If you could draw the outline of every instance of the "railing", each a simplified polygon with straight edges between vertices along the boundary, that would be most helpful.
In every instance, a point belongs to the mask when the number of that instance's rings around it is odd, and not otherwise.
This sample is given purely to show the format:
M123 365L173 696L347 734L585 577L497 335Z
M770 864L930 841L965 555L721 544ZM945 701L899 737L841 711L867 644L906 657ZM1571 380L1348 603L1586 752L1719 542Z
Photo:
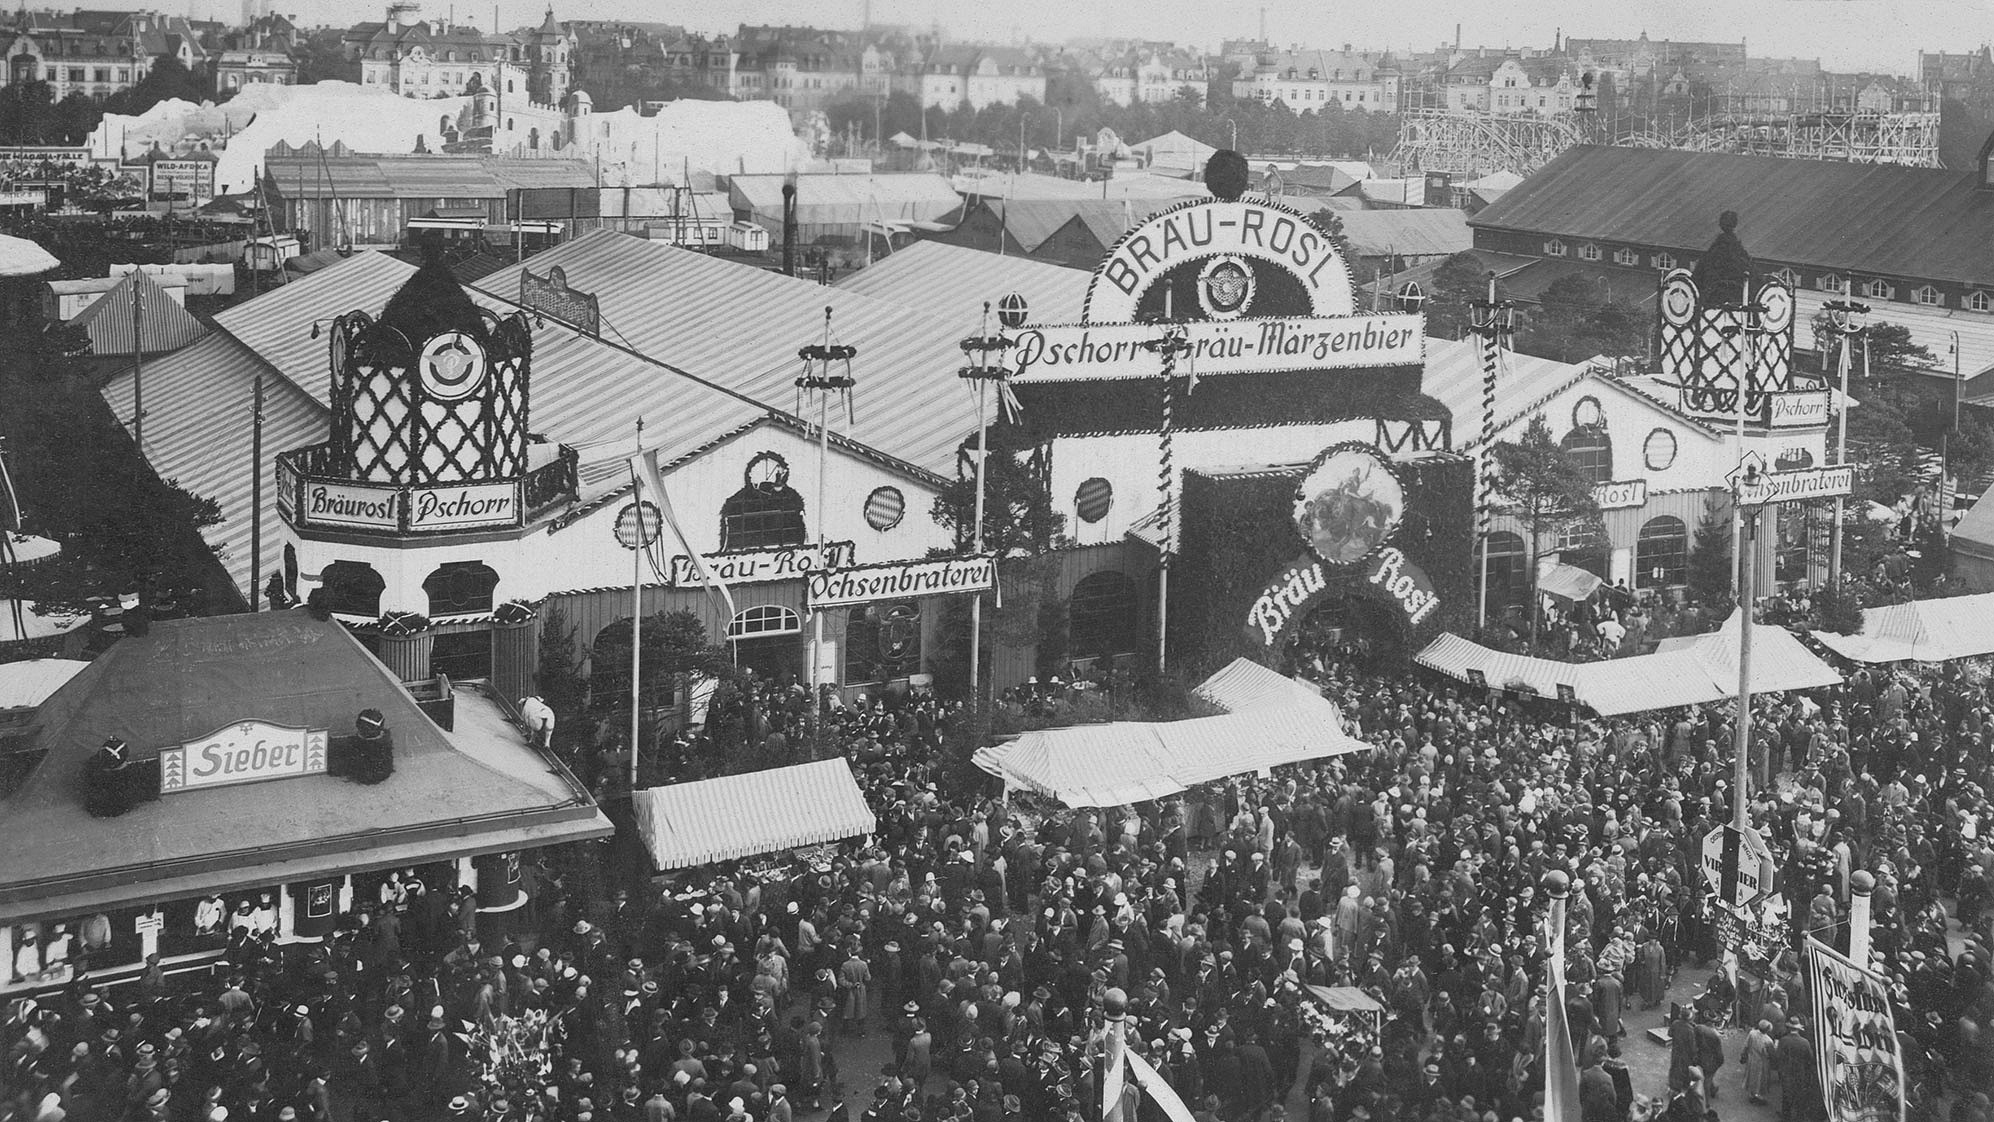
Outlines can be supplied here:
M578 498L578 452L561 445L556 458L520 477L507 480L437 484L389 484L348 478L340 470L330 445L316 445L280 454L277 458L277 501L280 514L294 526L399 536L517 528L538 513Z

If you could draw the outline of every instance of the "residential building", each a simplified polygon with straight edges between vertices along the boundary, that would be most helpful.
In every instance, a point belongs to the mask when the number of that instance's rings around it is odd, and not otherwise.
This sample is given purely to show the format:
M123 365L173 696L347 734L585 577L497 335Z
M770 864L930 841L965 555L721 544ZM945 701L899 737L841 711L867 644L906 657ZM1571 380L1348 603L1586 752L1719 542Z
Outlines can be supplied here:
M10 23L0 25L0 56L5 58L8 85L40 80L50 84L55 101L77 94L101 99L143 80L159 57L171 55L191 70L208 64L211 54L187 18L144 11L116 12L82 10L65 13L22 10Z
M1335 101L1342 109L1389 110L1397 107L1402 74L1392 52L1357 52L1347 43L1340 51L1312 50L1272 51L1257 56L1254 67L1233 80L1233 97L1252 98L1268 103L1281 101L1297 112L1320 110Z
M964 102L979 110L993 105L1014 103L1026 95L1043 102L1046 83L1043 69L1029 54L1016 48L952 45L932 47L923 57L909 61L896 78L894 89L913 94L923 107L951 109Z
M231 93L253 84L294 85L297 77L297 60L287 52L255 50L225 50L216 56L214 64L214 87L217 93Z
M1969 102L1982 98L1994 85L1994 48L1984 45L1977 50L1959 53L1919 51L1917 62L1917 76L1921 85L1946 99Z
M1550 116L1573 111L1582 85L1580 74L1569 59L1558 56L1541 56L1530 58L1511 56L1503 59L1490 75L1487 108L1497 115L1527 115Z
M1203 55L1167 44L1138 47L1115 53L1101 60L1097 73L1092 74L1097 92L1104 102L1119 105L1167 103L1176 99L1184 89L1191 88L1202 100L1211 80L1211 72Z
M1651 40L1644 31L1634 39L1565 38L1562 44L1563 52L1570 56L1583 71L1614 73L1619 88L1626 91L1636 79L1653 81L1665 78L1679 70L1692 79L1707 70L1724 66L1742 67L1748 58L1744 41L1734 43L1661 40Z
M404 0L390 5L385 21L358 23L346 32L341 43L352 69L351 79L361 84L386 86L402 96L423 98L464 95L478 86L494 90L498 95L552 104L563 101L571 85L574 36L549 13L537 30L494 36L471 26L453 24L449 19L423 20L416 18L418 6Z

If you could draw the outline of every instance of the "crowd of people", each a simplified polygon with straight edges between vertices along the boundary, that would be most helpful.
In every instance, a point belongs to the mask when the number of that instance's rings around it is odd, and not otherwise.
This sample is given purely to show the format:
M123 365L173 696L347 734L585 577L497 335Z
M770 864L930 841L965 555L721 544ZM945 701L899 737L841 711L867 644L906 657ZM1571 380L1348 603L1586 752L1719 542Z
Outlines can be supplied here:
M1781 1119L1825 1119L1794 930L1845 943L1851 872L1873 872L1876 960L1891 978L1914 1119L1986 1119L1994 1077L1990 940L1989 754L1994 718L1985 683L1955 670L1919 677L1860 672L1830 691L1765 699L1757 711L1751 814L1776 853L1791 925L1738 937L1707 922L1698 844L1731 808L1729 713L1715 709L1582 721L1546 702L1495 699L1439 682L1311 664L1304 668L1373 750L1215 785L1160 804L1069 811L966 782L944 762L943 736L960 709L928 697L872 696L834 710L821 734L852 762L879 821L873 837L659 881L609 872L594 843L528 859L528 907L497 917L465 905L416 913L404 898L362 899L322 944L237 946L211 971L168 977L154 964L133 985L107 989L82 976L62 993L12 1004L0 1034L6 1060L0 1118L36 1122L373 1122L436 1118L516 1122L785 1122L823 1108L836 1120L981 1122L1098 1118L1098 1049L1111 989L1127 995L1126 1041L1204 1122L1272 1122L1304 1103L1309 1122L1527 1120L1542 1108L1550 937L1546 874L1564 873L1566 995L1587 1121L1709 1118L1720 1065L1742 1065L1750 1098L1776 1101ZM1630 1014L1667 1005L1683 971L1697 994L1672 1010L1667 1083L1638 1087L1622 1056ZM811 735L806 695L776 685L747 691L755 737ZM884 1071L840 1066L886 1045ZM1162 1118L1155 1101L1131 1093L1132 1118Z

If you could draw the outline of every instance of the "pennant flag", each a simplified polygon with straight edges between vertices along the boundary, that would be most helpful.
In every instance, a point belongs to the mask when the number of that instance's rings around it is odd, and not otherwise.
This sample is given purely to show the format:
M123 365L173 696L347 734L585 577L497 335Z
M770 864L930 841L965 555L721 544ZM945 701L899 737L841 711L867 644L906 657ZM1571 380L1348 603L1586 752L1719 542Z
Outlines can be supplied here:
M1153 1066L1137 1053L1130 1051L1125 1054L1130 1072L1139 1088L1156 1102L1170 1122L1196 1122L1192 1112L1178 1094Z
M657 451L653 449L633 456L630 463L637 485L636 497L638 501L650 501L657 506L665 524L702 583L709 593L715 595L725 610L723 618L731 622L736 614L735 602L726 583L709 569L699 551L691 546L676 517L663 484L657 461Z
M1578 1072L1573 1042L1565 1004L1564 933L1560 913L1562 909L1554 905L1549 968L1549 992L1547 996L1547 1057L1545 1122L1582 1122Z

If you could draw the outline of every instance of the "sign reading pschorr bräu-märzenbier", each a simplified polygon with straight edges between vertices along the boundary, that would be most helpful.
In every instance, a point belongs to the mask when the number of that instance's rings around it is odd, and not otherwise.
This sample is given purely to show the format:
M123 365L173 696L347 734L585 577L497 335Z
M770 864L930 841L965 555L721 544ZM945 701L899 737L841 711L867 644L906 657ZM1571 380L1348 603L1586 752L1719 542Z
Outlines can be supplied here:
M814 572L851 566L855 555L855 542L843 541L769 549L702 555L706 566L716 578L729 584L751 584L803 578ZM687 556L677 555L672 558L670 575L673 585L687 585L696 583L701 579Z
M1189 350L1179 361L1179 373L1198 377L1301 369L1412 365L1422 361L1424 332L1420 317L1404 315L1342 317L1299 317L1228 321L1193 321L1183 325ZM1083 324L1029 327L1011 336L1008 363L1021 381L1098 380L1157 377L1159 366L1153 347L1159 332L1154 324Z
M225 727L197 741L161 750L161 792L168 793L322 773L326 771L328 730L286 727L259 720L246 720Z
M903 562L811 573L808 582L809 607L817 609L919 597L989 591L996 587L996 568L994 554L929 561Z

